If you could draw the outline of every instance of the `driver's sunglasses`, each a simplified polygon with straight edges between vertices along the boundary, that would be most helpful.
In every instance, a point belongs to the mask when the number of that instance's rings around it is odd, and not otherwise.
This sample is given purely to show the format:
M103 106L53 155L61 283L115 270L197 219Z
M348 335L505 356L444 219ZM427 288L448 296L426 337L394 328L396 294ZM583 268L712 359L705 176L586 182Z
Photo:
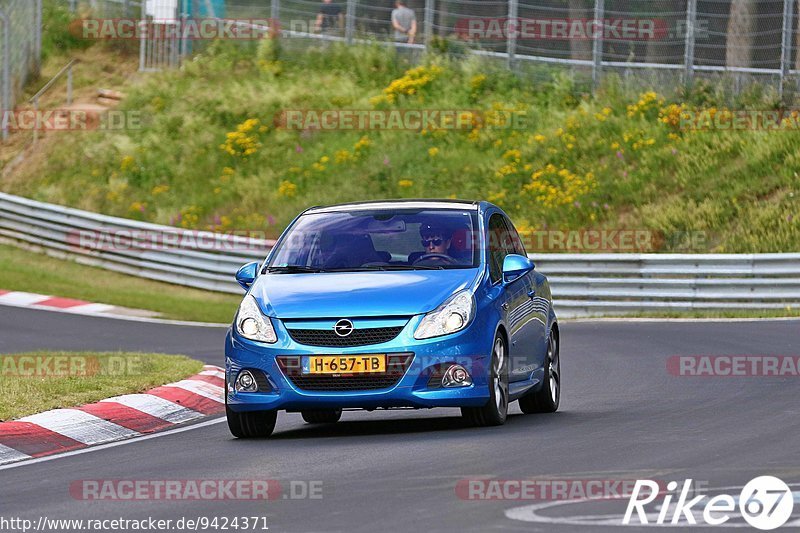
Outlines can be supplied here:
M440 239L436 238L438 239L422 240L421 242L423 246L423 247L427 248L431 246L439 246L444 242L443 239Z

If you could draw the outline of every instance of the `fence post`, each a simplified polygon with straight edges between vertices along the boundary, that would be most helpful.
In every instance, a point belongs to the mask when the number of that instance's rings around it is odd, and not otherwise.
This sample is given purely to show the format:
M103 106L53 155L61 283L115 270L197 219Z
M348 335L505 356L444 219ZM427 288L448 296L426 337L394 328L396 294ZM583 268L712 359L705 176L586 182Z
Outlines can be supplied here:
M684 65L685 69L685 84L688 89L693 84L694 71L695 47L696 37L696 20L697 0L688 0L687 7L685 51Z
M34 8L35 9L34 18L35 33L34 48L35 71L37 76L41 73L42 36L43 27L42 8L43 10L42 0L36 0Z
M507 45L508 67L512 72L515 68L515 59L517 39L517 34L519 30L518 9L518 0L509 0L508 7L508 20L506 25L507 31Z
M432 39L434 18L435 0L426 0L424 10L424 32L425 46L429 47Z
M280 0L272 0L270 8L270 31L271 35L278 36L278 32L280 31ZM289 28L290 30L293 28Z
M793 22L793 4L794 0L784 0L782 39L781 60L781 71L779 92L782 100L784 95L784 87L786 79L791 74L792 58Z
M73 91L74 83L73 68L72 64L69 65L67 76L67 105L70 106L73 101Z
M595 32L593 47L593 66L592 77L594 87L598 87L601 80L605 23L603 18L604 16L604 0L595 0L594 19L593 27Z
M352 44L354 34L355 22L356 0L347 0L346 13L345 30L345 34L346 40L348 45Z
M34 99L34 116L39 117L39 98L37 95ZM39 132L39 128L34 126L33 131L33 136L32 143L35 144L38 142Z
M4 9L0 6L0 22L2 22L3 44L2 71L2 109L3 115L0 119L2 120L2 140L6 141L9 135L8 126L8 118L5 114L13 111L11 103L10 70L10 20Z
M139 22L138 21L140 32L140 44L139 59L140 63L139 68L140 71L145 71L146 67L147 49L147 44L148 42L146 33L148 29L147 24L147 2L141 2L141 16Z

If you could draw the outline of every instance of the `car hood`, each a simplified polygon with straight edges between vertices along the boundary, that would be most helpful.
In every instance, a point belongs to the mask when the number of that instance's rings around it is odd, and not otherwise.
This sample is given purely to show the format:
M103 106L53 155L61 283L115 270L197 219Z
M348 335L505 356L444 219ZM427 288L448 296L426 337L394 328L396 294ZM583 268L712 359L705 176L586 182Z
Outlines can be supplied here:
M452 294L470 286L478 274L478 269L452 269L448 270L422 270L395 272L383 271L371 272L323 273L301 274L270 274L259 276L250 293L254 297L265 314L279 319L360 317L373 316L409 316L433 310Z

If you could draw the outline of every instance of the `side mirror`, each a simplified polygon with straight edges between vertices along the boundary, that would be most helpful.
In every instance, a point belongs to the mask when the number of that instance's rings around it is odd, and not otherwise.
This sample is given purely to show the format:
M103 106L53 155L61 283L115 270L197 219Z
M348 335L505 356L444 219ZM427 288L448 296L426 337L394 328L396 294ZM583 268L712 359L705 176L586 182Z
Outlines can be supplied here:
M503 279L504 283L508 283L512 282L531 271L534 270L535 266L533 262L528 258L524 256L516 254L510 254L505 257L503 264Z
M255 280L258 274L259 266L259 262L251 262L241 267L236 274L236 281L246 290L248 290Z

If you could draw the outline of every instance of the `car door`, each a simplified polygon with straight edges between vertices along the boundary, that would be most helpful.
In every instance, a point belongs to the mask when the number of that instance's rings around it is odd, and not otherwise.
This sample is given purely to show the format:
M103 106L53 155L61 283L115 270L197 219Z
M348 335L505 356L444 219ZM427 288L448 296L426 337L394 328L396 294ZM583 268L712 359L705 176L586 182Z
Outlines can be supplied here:
M545 294L545 288L542 283L545 278L533 270L522 277L520 285L524 285L524 301L520 304L517 319L517 351L521 356L516 365L510 369L510 373L522 379L526 379L534 369L543 366L546 353L546 326L549 309L549 295ZM507 217L503 217L509 233L509 238L513 247L513 253L527 257L527 253L516 229L513 224Z
M525 375L519 371L519 367L529 365L526 353L526 343L522 336L525 332L522 327L528 312L530 283L525 275L503 286L502 273L503 261L507 255L514 252L514 244L508 227L501 214L497 213L490 217L488 227L489 234L487 239L490 274L493 285L500 286L500 294L499 301L501 312L507 327L510 341L508 348L509 366L509 381L524 379Z

